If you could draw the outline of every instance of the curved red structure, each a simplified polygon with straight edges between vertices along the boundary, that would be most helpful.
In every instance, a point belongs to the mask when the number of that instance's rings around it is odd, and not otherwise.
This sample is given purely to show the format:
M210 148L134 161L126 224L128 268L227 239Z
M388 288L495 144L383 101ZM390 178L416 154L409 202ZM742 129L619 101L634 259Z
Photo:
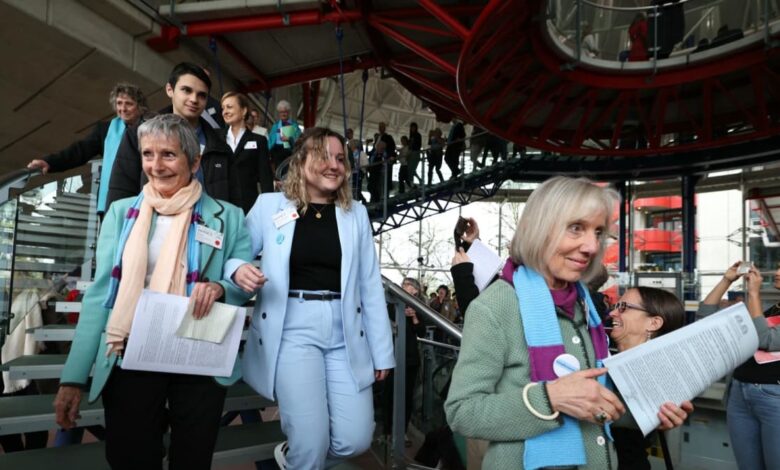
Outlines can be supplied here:
M584 166L594 162L607 169L611 157L656 156L664 169L679 166L667 160L671 154L686 154L707 160L708 156L693 153L763 140L769 148L775 145L766 138L780 136L780 53L776 34L769 44L757 39L734 52L715 53L709 62L694 54L690 63L674 67L660 60L656 71L651 66L620 70L579 63L557 44L546 21L546 0L487 0L465 4L435 0L358 0L337 2L333 0L319 9L192 22L181 29L163 26L160 36L148 42L161 51L174 47L180 36L210 35L256 78L246 91L259 91L334 75L341 69L338 63L266 77L227 40L225 35L242 32L347 23L366 31L374 54L346 58L343 69L347 71L383 65L398 81L428 104L444 122L457 115L510 141L557 154L581 157ZM728 164L729 155L718 155L718 159ZM767 152L763 149L753 151L756 158ZM641 167L632 161L628 167Z
M751 48L710 62L679 68L629 72L618 70L597 70L580 67L554 47L544 19L546 2L541 0L489 0L476 17L451 11L431 0L419 0L419 4L431 14L428 20L439 24L438 28L427 25L432 30L451 33L452 45L461 47L459 53L439 55L434 62L418 28L415 41L406 35L402 25L386 23L381 12L372 12L368 23L380 34L374 36L374 45L382 61L405 86L446 114L461 115L494 133L519 144L562 154L604 156L632 156L665 154L719 147L780 134L780 49L766 47L760 40ZM418 54L413 60L398 61L390 52L389 39Z

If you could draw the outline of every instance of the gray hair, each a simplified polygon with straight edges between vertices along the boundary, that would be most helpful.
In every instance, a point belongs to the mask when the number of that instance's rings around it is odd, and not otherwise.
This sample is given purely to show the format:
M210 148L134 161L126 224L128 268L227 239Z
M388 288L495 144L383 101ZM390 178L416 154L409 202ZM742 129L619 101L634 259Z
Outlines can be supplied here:
M289 111L291 110L291 106L289 102L285 100L280 100L277 104L276 106L276 110L279 111L285 110Z
M120 82L115 85L110 92L109 101L114 111L116 111L116 101L120 94L124 94L134 101L135 101L141 111L141 114L148 112L148 107L146 98L143 92L138 86L124 82Z
M544 275L550 275L547 264L564 236L568 226L577 221L600 213L604 213L604 229L608 228L610 218L621 196L613 189L599 186L589 179L558 176L547 180L532 192L527 201L510 246L510 256L516 264L523 264ZM589 279L595 270L600 268L607 237L603 236L600 241L600 248L583 274L582 279Z
M198 139L195 132L189 122L182 117L172 114L160 114L142 123L137 130L139 150L141 153L141 140L148 135L161 135L169 139L174 138L178 139L181 148L187 157L190 168L200 154L200 147Z

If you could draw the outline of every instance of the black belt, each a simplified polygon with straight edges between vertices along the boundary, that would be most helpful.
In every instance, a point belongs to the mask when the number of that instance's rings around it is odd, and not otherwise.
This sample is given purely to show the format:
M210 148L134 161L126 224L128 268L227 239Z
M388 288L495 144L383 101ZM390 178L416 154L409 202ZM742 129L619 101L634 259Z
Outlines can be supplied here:
M308 301L326 301L337 300L341 299L341 293L307 293L290 291L288 295L289 298L295 298L302 299Z

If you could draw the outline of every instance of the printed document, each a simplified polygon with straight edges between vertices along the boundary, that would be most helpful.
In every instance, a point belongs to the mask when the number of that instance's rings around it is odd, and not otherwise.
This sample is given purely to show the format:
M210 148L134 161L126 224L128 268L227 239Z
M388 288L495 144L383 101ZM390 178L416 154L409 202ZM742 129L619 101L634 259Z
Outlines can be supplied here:
M712 384L751 357L758 347L758 336L744 303L738 303L685 327L608 358L603 362L609 369L609 375L621 394L625 403L645 436L659 426L658 412L663 403L672 402L678 405L685 400L691 400L703 392Z
M177 337L176 332L188 310L189 298L170 294L165 294L144 290L139 298L122 364L123 369L215 376L231 376L234 367L244 322L244 315L233 315L233 322L221 344L206 341Z
M208 315L197 320L192 314L194 310L194 303L190 304L175 334L180 337L207 341L215 343L222 343L227 333L235 322L238 307L222 303L215 302L210 310Z
M469 248L467 254L473 265L473 273L476 285L481 293L484 290L503 266L504 262L491 248L484 244L477 238Z

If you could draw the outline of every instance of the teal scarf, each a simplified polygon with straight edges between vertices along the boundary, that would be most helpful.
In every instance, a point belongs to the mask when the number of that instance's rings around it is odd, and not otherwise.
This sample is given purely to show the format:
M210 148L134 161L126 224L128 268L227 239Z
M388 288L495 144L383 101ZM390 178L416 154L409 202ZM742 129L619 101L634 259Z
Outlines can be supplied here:
M100 182L98 191L97 208L97 212L102 213L106 212L106 204L110 178L112 169L118 149L125 132L126 126L123 120L118 117L114 117L111 122L104 141L103 150L103 161L100 174Z

